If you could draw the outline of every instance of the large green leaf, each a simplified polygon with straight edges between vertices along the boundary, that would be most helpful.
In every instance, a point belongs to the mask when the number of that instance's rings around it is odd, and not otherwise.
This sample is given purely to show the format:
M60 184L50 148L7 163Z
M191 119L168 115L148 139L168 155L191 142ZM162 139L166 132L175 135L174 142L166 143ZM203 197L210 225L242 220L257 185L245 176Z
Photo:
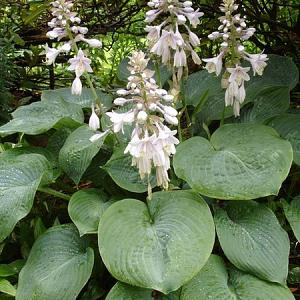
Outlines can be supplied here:
M0 159L0 241L4 240L11 232L18 221L25 217L30 211L32 207L35 194L45 172L50 169L49 163L46 158L38 154L24 154L12 158Z
M290 245L288 235L281 227L274 213L266 207L253 201L237 201L229 203L226 209L218 209L215 214L215 223L218 236L222 249L229 260L239 269L245 271L265 280L285 284L288 273L288 262Z
M100 219L104 212L104 210L112 204L112 202L108 201L108 197L103 191L95 189L88 189L79 191L72 195L71 199L69 203L68 210L70 216L72 220L78 229L81 235L89 233L97 233Z
M294 154L294 162L298 165L300 165L300 114L285 114L272 119L267 125L271 126L276 129L279 134L284 138L288 140L292 145Z
M291 166L293 155L290 143L280 138L276 132L271 128L263 125L247 124L229 124L221 127L213 134L210 141L200 137L195 137L188 140L179 145L174 160L174 167L176 175L185 180L194 189L204 195L214 198L233 200L244 200L253 199L270 195L276 195L289 172Z
M148 191L148 179L141 180L137 167L132 166L132 156L124 154L124 149L122 148L116 150L110 159L103 168L105 169L117 185L126 190L137 193L142 193ZM152 175L150 177L150 182L153 189L156 185L156 177Z
M152 199L146 204L138 200L128 199L116 202L105 211L100 221L98 237L100 253L104 263L112 275L119 280L134 285L158 290L167 293L177 289L198 273L210 255L214 242L215 235L213 221L209 208L203 199L192 191L155 192Z
M20 107L12 114L13 118L10 122L0 127L0 135L4 136L19 132L31 135L35 135L43 133L52 128L71 127L77 126L81 123L83 123L83 113L81 107L75 104L66 102L59 98L48 101L35 102L29 105Z
M74 182L78 184L82 176L90 164L93 158L99 151L105 139L106 135L94 142L91 142L90 139L95 133L87 125L83 125L70 134L66 140L64 145L61 149L59 155L59 163L61 167Z
M58 99L62 99L67 102L72 103L79 105L83 108L90 108L91 106L95 101L95 97L91 89L89 88L83 88L82 93L80 96L73 95L70 88L59 88L61 89L43 91L41 99L43 101L52 101ZM105 110L109 110L111 108L113 99L112 95L105 93L100 90L96 90L98 96L100 100L103 105Z
M292 200L290 204L288 204L285 200L283 203L284 210L286 217L289 222L292 229L295 235L299 242L300 242L300 196L297 196Z
M49 229L36 241L32 248L26 264L20 273L16 299L21 300L75 300L81 290L88 280L92 271L94 260L94 254L92 248L87 248L85 241L80 238L76 229L73 225L61 225Z
M189 283L182 288L180 300L208 300L206 299L218 300L293 300L294 298L291 292L286 288L278 284L263 281L252 275L244 273L231 267L227 272L223 260L219 256L212 255L205 266L201 270L198 275L193 278Z

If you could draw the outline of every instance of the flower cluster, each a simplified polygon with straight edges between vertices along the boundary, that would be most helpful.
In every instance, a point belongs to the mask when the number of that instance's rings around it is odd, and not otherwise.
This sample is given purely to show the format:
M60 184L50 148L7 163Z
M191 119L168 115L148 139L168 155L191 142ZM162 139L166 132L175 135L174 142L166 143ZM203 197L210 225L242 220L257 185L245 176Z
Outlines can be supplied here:
M146 26L146 30L148 34L147 38L149 41L151 52L161 57L162 63L173 67L177 74L177 78L175 78L177 82L181 79L183 72L187 67L187 55L191 55L192 59L196 64L200 64L201 62L200 58L194 50L200 43L198 36L192 31L188 25L188 23L195 28L200 23L199 18L204 14L198 10L200 9L194 10L191 1L171 0L152 0L147 3L152 9L146 13L146 22L151 23L158 19L159 16L162 16L163 22L155 26Z
M56 48L51 48L47 45L45 46L46 58L46 63L49 65L54 64L57 57L60 53L68 53L73 49L76 53L75 57L69 60L70 66L68 69L75 72L76 77L72 85L72 93L76 95L80 95L82 91L82 84L80 78L85 72L93 72L90 65L91 64L91 60L85 56L84 52L80 49L78 49L77 42L85 42L90 46L96 48L103 46L100 40L94 39L89 39L85 38L85 34L88 32L88 28L80 26L81 21L76 12L72 11L74 5L72 1L58 0L51 3L52 7L51 11L53 18L48 24L51 29L46 35L52 40L57 39L57 41L65 40L62 45L61 45Z
M225 106L233 106L235 116L239 116L240 112L240 105L245 101L246 93L244 83L250 80L250 77L248 73L250 71L250 67L241 67L241 61L242 59L250 62L254 76L257 74L262 76L264 69L267 65L266 61L268 60L267 55L262 53L258 54L250 54L246 52L243 42L249 39L256 32L255 28L247 28L246 19L236 12L239 6L235 4L235 0L223 0L223 3L220 8L220 9L225 15L219 18L221 24L217 30L208 36L210 40L222 39L220 54L213 58L203 59L206 64L206 68L209 73L214 73L218 76L221 74L223 65L223 60L225 60L225 71L222 80L222 86L226 88L225 99Z
M179 142L175 136L177 132L176 130L171 130L164 124L178 125L177 113L176 109L172 107L173 96L168 94L166 90L159 88L156 82L153 78L154 72L146 67L149 61L141 50L133 53L130 59L128 68L131 74L128 79L127 89L121 89L117 91L119 97L114 100L114 104L129 109L125 112L121 113L114 111L106 113L113 124L113 131L116 133L122 131L125 124L131 124L133 128L131 140L125 150L125 153L129 153L132 157L132 165L137 167L141 178L149 177L153 166L156 170L157 184L166 189L169 181L168 172L170 168L170 156L175 154L175 147Z

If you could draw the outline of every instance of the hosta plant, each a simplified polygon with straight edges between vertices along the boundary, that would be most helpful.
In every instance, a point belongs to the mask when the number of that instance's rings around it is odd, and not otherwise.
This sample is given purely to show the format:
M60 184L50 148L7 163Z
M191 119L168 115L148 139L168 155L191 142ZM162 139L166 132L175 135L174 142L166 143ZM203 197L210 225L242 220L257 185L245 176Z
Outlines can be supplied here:
M12 113L12 120L0 128L2 143L0 158L0 299L35 300L126 300L170 299L177 300L235 299L246 300L289 300L297 297L299 280L300 196L297 187L299 172L300 115L298 109L290 109L290 93L299 81L298 69L290 58L252 51L248 40L256 33L239 12L239 7L234 0L222 0L220 27L208 37L219 50L213 58L202 58L205 63L199 71L189 73L189 64L201 64L201 41L191 28L197 27L203 14L191 1L173 0L151 0L146 14L148 49L137 49L120 64L118 87L108 91L94 88L93 63L88 57L90 47L101 47L100 40L85 37L89 30L82 25L75 8L81 5L71 1L57 0L52 3L49 38L54 40L53 47L45 46L46 64L54 64L59 54L70 55L68 70L76 73L72 86L42 92L40 101L20 107ZM221 38L221 44L214 43Z

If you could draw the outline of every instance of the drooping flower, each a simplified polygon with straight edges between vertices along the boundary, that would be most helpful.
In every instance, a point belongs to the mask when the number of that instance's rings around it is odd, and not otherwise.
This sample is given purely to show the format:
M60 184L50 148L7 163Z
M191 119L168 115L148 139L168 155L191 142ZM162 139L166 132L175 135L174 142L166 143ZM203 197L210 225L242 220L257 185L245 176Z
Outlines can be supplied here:
M250 62L253 70L254 75L255 77L256 73L261 76L262 75L264 70L267 65L266 61L269 60L266 54L261 53L259 54L250 54L246 52L244 52L246 56L244 58Z
M218 77L222 72L223 64L226 68L222 78L222 87L226 88L225 97L225 106L233 106L235 116L240 116L240 105L245 101L246 94L244 82L250 80L249 72L250 68L241 68L242 60L250 61L254 76L257 74L261 76L267 64L266 62L268 59L266 54L250 54L246 52L243 43L251 37L253 36L256 30L253 27L247 28L246 19L236 12L240 6L235 3L235 0L224 0L220 8L220 9L225 15L219 18L221 24L216 32L211 33L208 37L212 40L222 39L221 45L221 51L219 55L215 57L202 60L206 62L206 68L209 73L215 73Z
M93 72L93 71L90 65L91 64L91 60L85 56L82 50L79 50L77 55L69 60L70 65L67 70L74 71L77 77L81 77L84 72Z
M88 27L80 26L81 20L77 15L77 12L73 11L73 1L63 0L57 0L52 2L51 3L52 7L51 11L53 18L48 24L51 29L46 35L51 39L57 39L57 41L62 41L62 39L67 40L60 43L57 48L51 48L45 45L46 63L47 65L54 64L58 55L63 52L68 53L73 49L75 53L75 57L69 60L71 64L68 69L75 72L76 77L73 82L71 90L73 94L80 95L82 91L82 84L80 78L84 72L92 73L91 62L84 54L82 50L77 51L78 48L77 43L82 42L87 43L90 47L97 48L102 46L101 40L84 38L88 31Z
M124 125L128 124L132 124L134 121L134 113L131 109L130 111L123 113L117 113L113 111L112 112L108 112L106 113L110 118L110 120L113 124L113 130L116 134L117 133L121 131L124 133Z
M244 68L240 66L236 65L236 67L234 68L227 68L227 70L230 74L230 76L228 80L229 84L227 89L225 93L225 105L228 106L233 106L234 110L234 114L235 116L239 116L240 112L240 105L244 102L246 95L245 89L244 82L250 80L250 77L247 72L249 72L250 68L248 67Z
M164 16L163 21L156 25L147 25L146 30L148 33L147 38L149 42L150 52L160 57L163 64L172 69L175 75L173 79L173 89L179 89L179 82L184 72L188 68L187 60L190 55L195 64L200 64L201 60L196 52L194 48L200 44L200 40L196 34L189 28L192 27L194 28L200 23L199 18L204 14L198 10L200 9L194 10L191 1L173 0L152 0L147 3L151 10L146 13L146 22L149 24L155 22L159 16Z
M58 49L49 47L47 43L44 47L46 56L46 64L49 65L53 64L55 61L57 57L60 53L61 51Z
M149 60L141 50L133 53L130 59L128 68L131 74L128 79L127 89L120 89L117 93L119 97L115 99L114 103L119 106L122 106L122 111L128 107L128 111L122 112L113 111L106 113L109 117L113 125L113 132L123 132L125 124L130 124L133 128L130 141L125 149L125 153L129 153L132 157L132 165L137 167L141 178L149 177L154 167L156 170L157 184L167 189L169 181L168 172L170 168L170 156L176 153L175 147L179 142L175 136L176 130L171 131L164 123L178 125L177 110L171 105L174 97L165 90L158 87L153 77L155 73L147 68Z
M209 73L216 73L216 74L218 77L221 73L223 65L222 58L223 58L224 52L222 52L217 56L212 58L204 59L202 60L207 63L205 68L206 68Z

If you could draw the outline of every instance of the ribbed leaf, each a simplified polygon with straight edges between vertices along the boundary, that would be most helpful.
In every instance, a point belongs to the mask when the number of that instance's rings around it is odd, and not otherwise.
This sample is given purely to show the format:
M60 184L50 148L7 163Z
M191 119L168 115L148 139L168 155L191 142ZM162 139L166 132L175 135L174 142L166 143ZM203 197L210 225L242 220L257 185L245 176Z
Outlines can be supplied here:
M153 300L152 294L152 290L132 286L122 283L118 282L111 290L107 296L105 300Z
M13 296L17 295L16 294L16 290L15 288L8 280L0 278L0 292L3 293Z
M256 95L255 100L252 107L247 110L243 110L241 117L242 122L263 123L267 120L271 118L279 115L287 111L289 107L290 103L290 91L289 87L283 86L285 87L272 87L263 89L260 93Z
M93 250L87 247L85 242L80 238L76 229L73 225L62 225L51 228L38 239L33 246L27 261L24 267L20 273L16 299L21 300L75 300L81 290L88 280L92 271L94 260Z
M286 288L277 284L268 282L261 280L254 276L242 272L234 268L230 268L227 273L223 260L219 256L212 255L205 266L201 270L198 275L193 278L189 283L182 288L180 300L206 300L210 299L215 300L294 300L292 293Z
M298 196L293 199L289 205L287 202L282 203L284 204L284 210L286 217L287 218L294 233L294 234L300 243L300 196Z
M105 211L100 221L98 238L100 253L104 263L112 275L121 281L137 286L154 289L167 293L177 289L197 274L210 255L214 242L214 225L210 211L204 200L198 195L190 191L155 192L152 199L146 204L138 200L128 199L116 202Z
M51 183L53 183L60 174L61 172L59 168L58 169L58 164L56 160L55 154L45 148L28 146L28 147L13 148L6 151L0 154L0 160L3 159L12 159L18 156L26 154L39 154L47 159L49 163L49 168L45 172L42 183L44 185Z
M300 165L300 115L298 114L285 114L272 119L268 124L268 125L276 129L277 132L284 138L288 140L291 144L293 148L294 156L294 162L298 165Z
M105 139L106 135L94 142L91 142L89 139L94 135L94 131L91 130L87 125L83 125L70 134L66 140L64 145L60 151L59 156L59 163L61 167L72 180L77 184L78 184L82 176L90 164L93 158L99 151Z
M31 135L35 135L43 133L52 128L71 127L77 127L81 123L83 123L83 114L82 109L78 105L66 102L59 98L48 101L36 102L29 105L18 108L13 114L13 120L6 124L0 127L0 135L4 136L19 132Z
M32 207L35 194L37 189L40 184L44 174L50 169L49 163L46 158L38 154L26 154L4 159L0 159L0 241L4 240L11 232L18 221L25 217L30 211Z
M111 201L108 201L108 197L103 191L95 189L89 189L76 192L71 198L69 203L68 210L70 216L72 220L78 229L81 235L89 233L97 233L100 219L104 212L112 203Z
M124 149L120 149L115 151L113 155L104 167L104 168L108 173L116 184L122 188L129 191L137 193L142 193L148 191L148 178L141 180L137 167L132 166L132 156L124 154ZM156 185L156 177L152 175L150 177L150 182L153 189Z
M253 201L241 202L230 202L226 209L218 209L215 214L215 222L218 236L222 249L229 260L239 269L247 272L269 281L285 284L288 272L289 244L289 239L287 234L281 227L274 213L266 207Z
M90 108L93 103L95 103L95 97L91 89L87 88L83 88L82 93L80 96L73 95L71 92L71 88L59 88L61 89L43 91L41 99L43 101L52 101L58 99L62 99L67 102L72 103L79 105L83 108ZM98 96L105 109L106 110L110 109L112 105L112 99L113 99L112 95L105 93L100 90L96 90Z
M292 148L290 143L280 138L276 132L271 128L263 125L245 124L229 124L219 128L212 136L210 141L200 137L195 137L188 140L179 145L174 160L174 167L176 175L185 180L194 189L204 195L214 198L233 200L244 200L253 199L270 195L276 195L289 172L292 161Z

